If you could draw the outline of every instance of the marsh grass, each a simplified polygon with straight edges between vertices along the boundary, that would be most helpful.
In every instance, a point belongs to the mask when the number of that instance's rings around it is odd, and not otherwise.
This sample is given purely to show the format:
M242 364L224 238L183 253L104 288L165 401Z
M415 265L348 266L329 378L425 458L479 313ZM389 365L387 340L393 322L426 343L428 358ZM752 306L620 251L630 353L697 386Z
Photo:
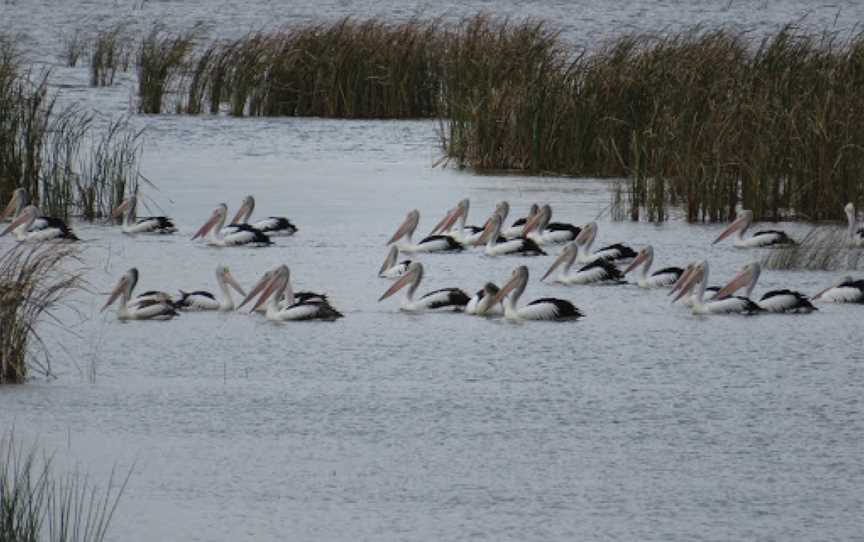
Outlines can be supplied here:
M79 28L64 34L61 36L61 51L60 58L67 67L76 67L78 63L87 50L89 46L88 40L85 34Z
M848 230L831 226L814 226L798 244L787 248L768 251L761 261L766 268L781 270L812 270L831 271L846 270L853 271L862 268L862 249L849 248Z
M92 40L92 45L90 53L90 86L113 86L117 71L128 71L132 54L127 31L128 24L121 22L108 29L99 31Z
M37 328L38 324L51 324L53 312L66 296L81 286L81 278L78 273L67 269L64 264L76 258L77 252L73 246L51 243L30 248L13 247L0 257L0 384L22 383L28 376L31 368L44 375L50 375L50 359Z
M165 96L175 91L174 85L181 77L189 55L192 51L197 37L200 31L198 27L182 34L170 35L161 25L154 25L150 31L143 37L138 50L136 62L138 73L138 88L139 102L138 109L140 113L155 114L161 113Z
M107 483L107 488L102 490L91 484L86 476L77 471L57 476L53 471L53 458L40 453L36 446L26 448L15 440L10 432L0 437L0 540L11 542L34 542L40 540L55 542L100 542L105 539L110 523L131 475L131 469L124 479L117 480L113 469Z

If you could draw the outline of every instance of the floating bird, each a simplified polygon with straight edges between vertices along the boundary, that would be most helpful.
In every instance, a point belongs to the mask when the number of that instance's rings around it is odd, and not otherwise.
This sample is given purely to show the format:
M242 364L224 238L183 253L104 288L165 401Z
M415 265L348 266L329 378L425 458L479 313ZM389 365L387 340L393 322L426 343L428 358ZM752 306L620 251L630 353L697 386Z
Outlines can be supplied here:
M597 223L592 221L584 225L581 231L574 241L579 251L577 257L577 261L581 263L589 263L601 259L605 259L615 263L624 263L636 257L637 253L633 249L626 245L619 243L614 244L603 247L594 252L590 250L595 240L599 229Z
M290 236L295 234L299 229L285 217L269 217L250 225L256 229L271 237L278 236ZM241 205L231 222L231 226L242 225L247 225L255 206L255 200L253 196L247 195L243 200Z
M136 214L137 202L137 196L133 194L124 200L113 210L112 214L115 218L122 215L124 218L122 229L123 233L132 234L152 233L155 234L170 234L175 233L177 229L172 219L164 216L154 216L137 218Z
M178 315L173 305L168 302L154 298L150 299L140 298L134 306L130 304L132 292L137 284L139 274L137 269L133 267L126 272L117 283L108 300L100 312L108 308L118 297L121 299L117 313L118 320L169 320Z
M395 245L391 245L387 256L378 273L378 276L384 278L397 278L403 276L411 262L411 260L398 261L399 253L399 248Z
M685 280L680 289L677 296L673 299L673 303L687 295L695 288L695 298L692 304L692 310L694 314L753 314L763 311L758 305L748 298L736 296L713 300L706 302L704 297L709 274L709 265L707 261L703 261L694 267Z
M600 257L580 267L575 271L571 270L579 252L579 245L575 242L571 242L564 247L559 255L541 279L542 281L548 278L560 266L561 270L553 282L570 285L579 284L594 284L604 282L618 284L624 284L623 276L619 269L610 261Z
M328 295L324 294L306 291L293 291L289 282L288 286L283 293L281 298L277 299L280 308L286 308L298 302L329 302ZM254 298L269 285L276 273L282 266L278 266L273 269L265 272L246 297L239 307L241 308L249 301ZM266 311L263 307L259 305L256 310L262 312Z
M520 238L502 241L500 236L501 228L501 216L494 212L493 214L487 221L479 241L486 244L484 252L488 256L510 255L533 256L545 255L546 253L533 241L529 239Z
M780 230L765 230L755 232L752 237L745 239L743 235L753 222L753 213L749 210L742 210L738 216L711 244L715 244L729 236L733 233L737 232L737 237L733 245L738 248L753 248L764 247L785 246L794 245L795 241L789 237L786 233Z
M684 271L677 281L673 285L667 295L672 295L678 292L695 270L697 263L689 263L684 270ZM709 301L713 300L716 294L720 290L720 286L708 286L705 291L704 298L705 301ZM681 304L687 307L692 307L696 297L694 293L682 298ZM674 304L678 300L673 300Z
M519 218L512 223L511 226L502 229L501 235L507 239L517 238L523 236L524 225L539 211L539 206L535 203L530 206L528 216ZM506 219L507 214L502 215L502 225ZM509 214L509 204L506 208Z
M856 280L849 276L843 276L829 287L819 292L812 298L814 301L821 300L834 303L864 303L864 280Z
M534 240L538 245L555 244L563 243L575 240L581 231L581 228L568 223L554 222L550 222L552 214L551 208L548 204L544 204L534 216L527 222L523 228L523 235L528 238Z
M414 261L410 264L406 273L387 290L378 300L379 302L391 296L403 288L407 286L406 294L401 304L400 310L411 312L438 310L463 311L469 300L467 294L459 288L443 288L425 294L415 301L414 296L423 277L424 269L422 263Z
M431 235L426 237L416 244L412 242L412 237L418 225L420 215L418 210L414 209L407 214L405 219L387 243L389 245L395 243L400 250L404 252L431 252L460 251L464 249L463 245L448 235Z
M856 219L856 210L854 204L850 202L844 207L844 211L847 216L848 222L848 233L850 245L855 248L860 248L864 247L864 226L859 226Z
M643 288L652 288L669 287L675 284L684 272L683 268L675 267L667 267L648 275L653 262L654 254L653 248L650 244L640 249L636 257L623 273L625 275L642 264L642 272L637 284Z
M20 216L22 212L29 204L30 200L27 191L23 188L16 188L13 192L12 196L6 208L0 216L0 221L4 221L8 216L11 221ZM37 217L29 229L29 231L36 231L44 229L48 227L56 227L65 226L65 222L57 218L43 216L36 206L37 212Z
M183 310L199 311L208 310L233 311L235 306L231 296L229 286L235 289L240 295L245 296L246 294L231 273L228 267L221 264L217 266L215 274L217 283L219 287L219 298L207 291L198 291L188 292L180 291L181 297L173 304L177 308Z
M290 282L290 271L287 266L282 265L270 272L269 278L256 304L251 311L255 311L267 301L266 314L266 319L276 321L332 320L344 317L341 313L333 307L325 297L311 300L298 300L293 292ZM248 294L241 304L241 307L257 295L258 287Z
M40 213L37 207L30 205L21 210L21 212L0 235L3 236L10 232L14 232L17 239L22 242L40 242L54 240L79 241L79 239L63 221L55 218L50 218L51 222L44 228L40 230L30 230Z
M504 310L502 304L498 303L493 306L492 301L500 290L494 283L488 282L475 295L471 297L466 306L464 312L469 315L488 316L502 316Z
M137 295L129 301L128 306L131 308L136 308L142 306L153 304L155 302L162 303L174 306L175 301L172 295L163 291L148 290Z
M757 304L762 310L775 313L808 313L817 310L811 303L808 297L799 292L787 289L769 291L763 295ZM715 295L715 299L723 299L740 289L746 287L745 297L750 298L761 273L761 265L757 262L752 262L744 266L735 277L731 280Z
M207 244L213 246L267 246L273 244L268 236L254 227L242 224L234 225L223 231L223 227L227 214L227 205L222 202L212 213L210 218L193 236L192 240L202 237L207 237Z
M464 224L466 223L470 203L467 197L458 203L436 226L430 234L442 234L451 236L455 240L464 246L474 246L479 244L484 228L482 227ZM509 211L509 204L504 201L497 203L493 213L497 214L504 219Z
M517 307L519 299L524 292L529 278L528 268L523 265L514 269L510 279L500 290L491 301L491 305L494 306L503 301L504 311L504 317L509 320L530 320L551 321L574 320L584 316L570 301L554 298L541 298L533 301L522 307Z

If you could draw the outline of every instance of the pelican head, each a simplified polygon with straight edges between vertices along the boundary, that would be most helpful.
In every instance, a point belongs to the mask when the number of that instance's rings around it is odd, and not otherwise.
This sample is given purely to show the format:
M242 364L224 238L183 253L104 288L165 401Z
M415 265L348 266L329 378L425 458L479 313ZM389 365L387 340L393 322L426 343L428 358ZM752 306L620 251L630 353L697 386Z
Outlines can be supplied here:
M273 278L278 267L264 273L257 283L253 287L249 294L244 294L245 297L238 307L238 309L242 307L257 296L261 291L265 289Z
M256 311L276 292L280 297L287 287L290 281L290 269L285 265L281 265L272 271L266 285L257 302L250 312ZM254 295L251 292L247 299L251 299Z
M814 301L820 299L825 293L834 288L838 288L847 283L853 282L854 279L850 276L846 275L841 277L838 279L828 287L819 292L812 298Z
M110 295L109 299L101 309L100 312L102 312L114 303L116 299L122 295L128 300L137 283L139 274L137 268L132 267L128 270L119 280Z
M521 265L514 269L509 280L497 293L492 299L490 306L494 306L503 301L511 292L515 292L515 297L519 298L524 290L529 278L529 272L527 266Z
M718 300L723 299L733 294L740 289L746 287L748 288L748 297L761 274L761 265L757 262L751 262L742 267L734 277L715 294L714 299Z
M584 225L574 241L579 245L589 247L594 241L597 234L598 226L596 222L592 221Z
M479 245L487 242L491 239L497 239L500 234L502 223L502 217L496 213L493 213L486 222L482 233L477 242Z
M690 263L685 267L684 271L679 278L675 283L667 294L667 295L671 295L679 291L689 278L693 272L696 266L696 263Z
M391 244L406 236L410 237L416 229L419 222L420 213L416 208L407 214L403 222L386 244Z
M470 202L468 198L464 198L458 202L458 204L446 214L444 218L436 225L430 233L430 235L445 232L452 228L452 227L460 217L466 220L470 206Z
M678 295L673 299L672 303L674 303L688 294L693 290L694 286L704 280L708 266L707 261L703 261L693 267L689 274L681 285L678 291Z
M210 217L195 234L192 238L192 240L205 236L218 224L223 224L227 213L227 204L222 203L213 210Z
M252 195L248 195L243 198L241 205L229 224L241 224L246 223L253 212L255 207L255 200Z
M629 266L624 270L623 274L627 275L626 274L635 269L640 265L644 263L649 267L653 259L654 254L652 245L647 245L638 252L637 256Z
M748 229L752 222L753 218L753 214L751 210L742 210L738 215L738 217L724 230L721 233L711 244L715 244L721 241L737 231L740 231L741 235Z
M522 236L526 235L535 229L542 232L550 222L552 214L551 206L547 204L544 204L528 219L523 227Z
M20 226L26 225L25 229L29 229L39 214L38 208L32 205L27 205L18 215L0 235L3 236L13 231Z
M388 254L379 270L378 275L383 276L386 271L391 268L397 263L399 254L399 248L395 245L391 245Z
M217 281L222 282L232 287L236 292L242 296L246 296L246 293L232 274L227 266L219 264L216 268Z
M571 267L578 253L578 247L575 241L572 241L564 246L559 255L544 275L542 276L541 281L542 281L549 277L559 266L564 265L565 273Z
M853 203L850 202L845 205L844 210L845 214L850 218L850 220L854 221L856 216L856 212L855 207Z
M500 216L501 216L502 222L506 221L510 211L510 205L506 200L502 200L496 204L495 210L494 212Z
M20 214L24 207L28 206L29 200L27 192L24 188L16 188L13 192L9 202L0 217L0 221L4 220L9 216L16 216Z
M112 212L112 217L116 218L121 216L125 213L130 210L134 213L137 203L137 196L133 194L128 197L121 202Z
M412 288L409 290L409 294L413 295L414 290L416 289L422 279L424 271L423 265L419 262L415 261L410 264L406 272L401 278L391 285L392 286L379 297L378 302L382 301L391 296L410 283Z

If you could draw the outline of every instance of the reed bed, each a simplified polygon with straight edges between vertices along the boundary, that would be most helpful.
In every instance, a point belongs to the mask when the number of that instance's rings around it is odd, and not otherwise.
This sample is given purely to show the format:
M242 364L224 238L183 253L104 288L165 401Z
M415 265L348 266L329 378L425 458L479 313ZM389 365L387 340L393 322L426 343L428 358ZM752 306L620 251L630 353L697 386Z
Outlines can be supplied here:
M81 58L85 55L89 44L86 35L79 29L78 28L61 36L62 45L61 48L60 58L67 67L76 67Z
M769 251L762 259L762 263L766 268L781 270L807 270L836 271L841 270L854 271L864 267L862 256L863 250L849 247L849 239L847 230L831 226L817 226L812 228L800 242L788 248Z
M118 23L112 27L98 32L92 40L92 46L90 50L90 86L112 86L118 71L128 71L132 53L128 36L126 23Z
M161 25L155 25L143 38L139 47L136 60L138 76L139 113L154 114L161 113L165 97L175 91L174 85L181 77L188 55L192 52L199 30L197 28L179 35L170 35Z

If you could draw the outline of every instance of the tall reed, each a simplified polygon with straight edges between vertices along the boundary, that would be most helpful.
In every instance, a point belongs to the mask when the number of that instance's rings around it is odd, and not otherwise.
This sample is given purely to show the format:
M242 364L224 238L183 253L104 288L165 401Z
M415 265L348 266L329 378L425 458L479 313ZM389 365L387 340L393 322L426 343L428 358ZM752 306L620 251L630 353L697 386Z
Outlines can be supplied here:
M93 39L90 57L90 86L112 86L114 81L117 71L128 71L131 53L129 48L126 28L127 24L121 22L107 29L99 31Z
M186 60L187 55L192 51L199 30L196 28L185 33L174 36L170 35L159 25L154 25L148 34L142 40L137 54L139 113L157 114L161 112L165 95L174 91L172 84L181 76Z

